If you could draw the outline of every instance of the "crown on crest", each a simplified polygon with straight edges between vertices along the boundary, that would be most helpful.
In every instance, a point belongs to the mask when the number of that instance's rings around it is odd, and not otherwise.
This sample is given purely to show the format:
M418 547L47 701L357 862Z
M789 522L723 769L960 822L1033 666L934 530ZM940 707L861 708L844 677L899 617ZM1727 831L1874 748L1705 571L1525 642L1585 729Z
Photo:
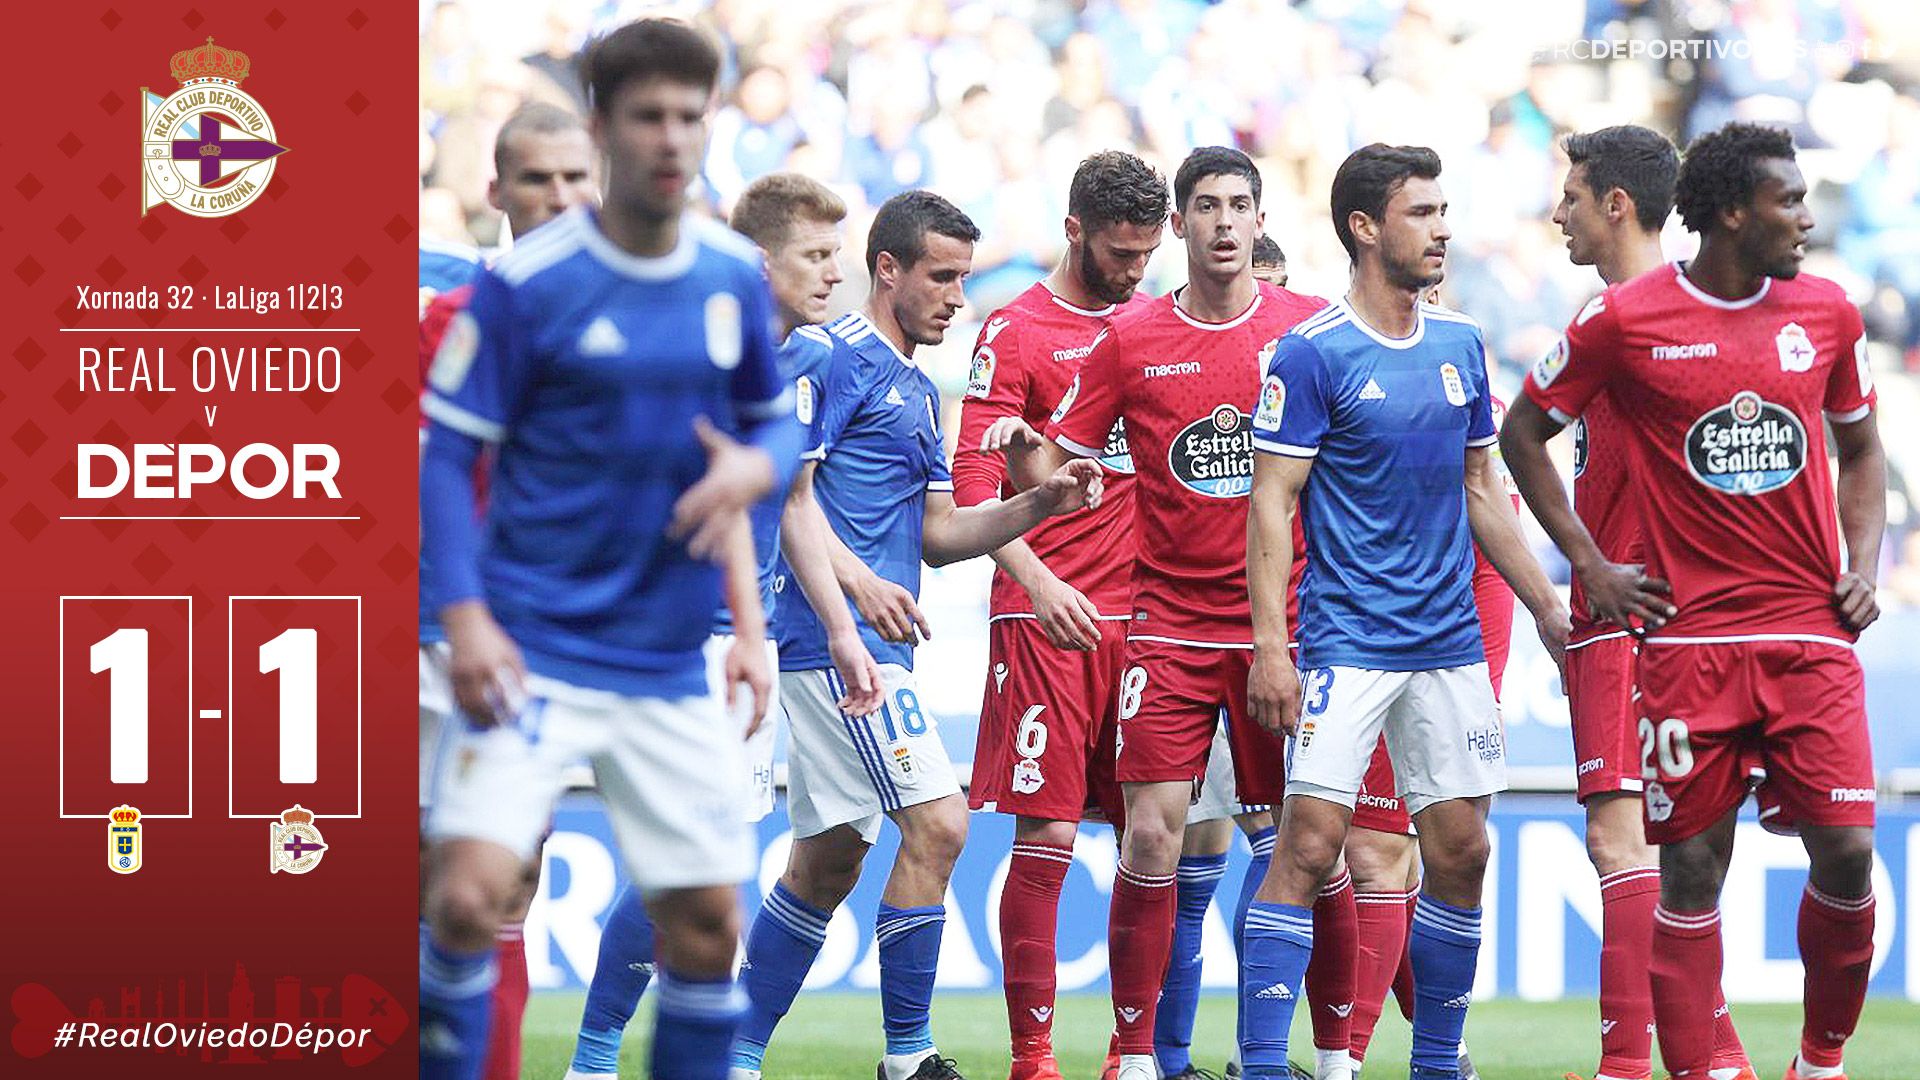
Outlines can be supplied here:
M314 820L315 816L313 812L296 804L293 808L283 811L280 816L283 823L288 824L311 824Z
M110 812L110 820L116 824L133 824L138 822L141 815L137 809L123 804Z
M236 86L250 74L250 60L245 53L215 45L210 35L204 45L192 47L175 53L170 60L170 75L184 86L206 80L216 80L226 82Z

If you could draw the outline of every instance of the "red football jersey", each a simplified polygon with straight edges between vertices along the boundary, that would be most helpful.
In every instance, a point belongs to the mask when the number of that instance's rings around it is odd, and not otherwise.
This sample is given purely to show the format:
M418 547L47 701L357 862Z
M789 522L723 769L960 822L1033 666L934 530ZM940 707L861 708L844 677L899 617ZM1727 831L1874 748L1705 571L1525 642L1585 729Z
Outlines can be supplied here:
M1594 396L1575 424L1573 506L1604 556L1610 561L1622 563L1644 563L1645 551L1631 490L1630 452L1610 390L1603 390ZM1570 602L1572 625L1571 643L1575 644L1601 634L1618 632L1618 626L1590 618L1583 588L1576 577L1572 585Z
M1135 510L1138 550L1134 576L1134 617L1129 636L1190 644L1244 646L1252 642L1245 569L1247 504L1253 474L1251 409L1258 398L1270 343L1327 303L1263 283L1246 311L1222 323L1202 322L1178 308L1173 293L1115 317L1056 411L1046 434L1072 453L1096 458L1116 421L1123 421L1138 480Z
M428 374L443 337L454 315L465 308L474 289L470 283L436 295L428 302L420 317L418 342L421 395L427 392ZM420 418L420 429L424 433L428 420L423 411Z
M1586 306L1569 327L1562 345L1534 366L1524 392L1563 423L1583 413L1603 390L1610 392L1619 416L1615 428L1632 449L1630 496L1644 529L1648 573L1669 580L1678 612L1661 637L1745 640L1783 634L1854 640L1834 609L1831 590L1842 566L1833 485L1827 462L1822 413L1841 424L1863 419L1875 401L1865 354L1862 319L1836 283L1809 275L1766 281L1752 297L1730 302L1703 293L1674 265L1609 288Z
M978 450L983 436L990 424L1006 416L1021 416L1033 429L1042 431L1111 316L1150 302L1143 293L1126 303L1093 310L1077 308L1050 292L1043 280L988 317L978 337L961 414L959 440L952 468L956 503L965 507L1016 493L1008 486L1004 456ZM1024 539L1054 574L1083 593L1102 615L1121 618L1130 614L1134 541L1132 464L1122 423L1115 421L1098 458L1106 468L1104 497L1099 508L1047 520L1025 534ZM1028 593L1004 571L995 569L990 600L991 615L1032 613Z

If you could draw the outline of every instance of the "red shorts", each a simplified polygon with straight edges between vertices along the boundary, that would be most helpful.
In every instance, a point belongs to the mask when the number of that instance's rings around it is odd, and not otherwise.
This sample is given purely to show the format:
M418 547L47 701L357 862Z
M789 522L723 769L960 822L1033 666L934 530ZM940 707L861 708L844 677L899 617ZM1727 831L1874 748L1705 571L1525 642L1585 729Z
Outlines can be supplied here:
M1124 822L1124 806L1114 773L1116 696L1126 649L1126 621L1102 620L1100 645L1090 653L1053 647L1035 618L1000 618L989 623L989 672L982 706L969 799L970 807L1047 820L1074 821L1103 814L1109 822Z
M1875 790L1862 671L1851 648L1823 641L1772 640L1720 643L1664 643L1654 639L1641 644L1637 673L1647 839L1656 845L1675 842L1698 834L1744 801L1756 762L1765 771L1760 802L1768 827L1786 831L1802 825L1871 826L1875 815Z
M1583 803L1595 795L1643 791L1637 715L1633 700L1636 641L1623 630L1569 647L1565 659L1566 689L1569 701L1577 778L1577 799Z
M1197 791L1206 774L1209 749L1224 706L1239 801L1242 805L1281 804L1285 787L1285 742L1258 727L1247 715L1247 679L1254 652L1249 648L1192 646L1161 641L1135 639L1128 642L1126 666L1119 695L1118 778L1123 782L1191 781Z
M1514 595L1503 579L1483 560L1479 560L1473 582L1482 635L1483 648L1495 697L1499 699L1510 649ZM1411 835L1415 832L1410 817L1397 793L1397 782L1383 735L1377 744L1357 796L1351 823L1352 827L1396 834Z

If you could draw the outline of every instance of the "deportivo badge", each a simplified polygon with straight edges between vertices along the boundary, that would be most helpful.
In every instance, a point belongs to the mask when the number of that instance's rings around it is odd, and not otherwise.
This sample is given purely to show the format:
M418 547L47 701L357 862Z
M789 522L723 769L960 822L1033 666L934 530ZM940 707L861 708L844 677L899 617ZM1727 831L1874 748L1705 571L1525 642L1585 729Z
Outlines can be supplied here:
M210 36L205 43L173 54L169 71L181 87L165 98L142 86L142 215L161 203L169 203L188 215L211 218L232 214L255 201L268 187L279 157L288 149L278 144L272 123L260 103L239 88L251 70L247 54L215 45Z
M110 869L119 874L132 874L142 867L142 850L140 810L124 804L113 809L109 815L109 829L108 862Z
M314 823L314 813L296 803L292 808L283 811L278 822L270 823L270 873L304 874L316 868L328 847Z

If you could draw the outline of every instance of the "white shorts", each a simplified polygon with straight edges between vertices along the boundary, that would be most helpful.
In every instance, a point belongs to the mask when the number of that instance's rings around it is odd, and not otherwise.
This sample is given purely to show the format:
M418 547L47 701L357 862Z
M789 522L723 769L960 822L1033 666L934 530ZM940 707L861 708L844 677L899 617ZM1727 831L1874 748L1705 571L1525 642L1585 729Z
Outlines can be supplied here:
M1229 818L1241 814L1269 810L1268 806L1244 805L1239 802L1230 740L1224 717L1215 732L1209 751L1207 772L1197 798L1187 809L1186 824L1192 824Z
M774 804L774 774L775 736L781 717L777 643L769 638L765 643L769 674L774 678L767 712L760 726L743 744L746 791L742 805L742 820L748 824L756 824L770 813ZM718 702L726 701L723 664L736 639L732 634L710 636L704 649L710 690ZM730 711L743 735L751 719L751 694L742 688Z
M1489 795L1505 789L1507 782L1503 729L1491 687L1486 663L1430 671L1398 672L1342 667L1303 670L1301 723L1289 745L1287 795L1307 795L1353 807L1382 728L1393 764L1397 791L1412 816L1436 802Z
M781 696L790 727L788 805L795 838L807 838L844 824L852 824L869 844L877 838L882 815L958 793L961 788L932 716L922 711L913 674L900 665L884 664L878 666L885 692L881 709L861 719L843 714L836 703L843 695L838 673L831 669L781 672Z
M738 726L728 722L716 700L703 694L675 700L629 697L529 675L528 700L511 722L484 731L453 723L436 774L426 830L429 840L478 839L500 844L525 859L534 858L571 765L583 761L591 766L630 876L642 891L737 884L747 880L755 867L750 832L740 820L745 776Z
M419 806L423 811L431 805L429 796L434 768L448 720L454 713L454 700L450 676L450 648L445 641L420 645L419 652Z

